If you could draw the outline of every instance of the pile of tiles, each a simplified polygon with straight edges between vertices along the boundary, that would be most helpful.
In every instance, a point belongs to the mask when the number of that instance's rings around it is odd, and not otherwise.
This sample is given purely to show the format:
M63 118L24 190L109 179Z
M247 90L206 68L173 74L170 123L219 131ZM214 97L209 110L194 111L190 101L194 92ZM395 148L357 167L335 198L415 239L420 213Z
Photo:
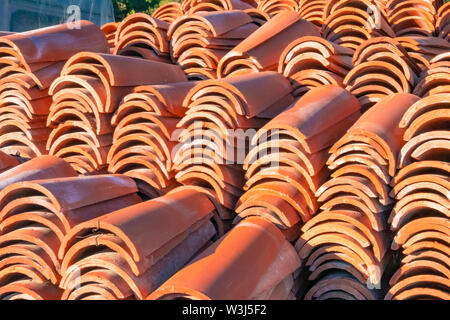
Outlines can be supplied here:
M154 300L171 300L175 299L192 300L229 300L233 299L244 300L290 300L295 299L293 273L300 267L300 262L293 247L276 227L266 220L255 217L251 217L235 226L228 234L217 241L203 252L193 261L183 269L177 273L150 295L147 299ZM264 254L260 254L263 247Z
M321 299L323 294L328 298L348 297L354 299L380 299L386 290L386 279L392 259L389 249L391 238L388 228L387 217L392 207L393 202L389 195L389 184L396 171L398 154L402 146L404 129L399 128L400 119L409 107L419 99L415 96L410 94L396 94L375 105L360 117L341 139L330 150L330 157L327 162L328 168L332 170L331 179L321 186L316 195L322 211L302 227L302 234L295 244L302 261L306 262L303 276L314 283L305 282L303 286L311 286L304 290L305 294L304 299Z
M200 12L209 11L225 11L238 10L242 11L253 8L257 6L257 0L218 0L214 1L206 0L183 0L181 5L182 9L185 14L192 14Z
M170 25L168 22L155 18L143 13L137 13L127 17L119 24L117 26L115 33L114 48L112 51L113 54L120 55L137 57L150 60L168 63L169 61L169 46L167 36L167 31Z
M390 280L390 288L385 299L412 299L417 298L450 299L449 286L449 278L450 268L448 262L450 227L449 215L450 205L449 198L450 186L448 180L450 173L450 152L448 119L450 112L450 93L426 96L410 107L404 115L399 126L404 129L403 138L406 143L400 151L398 165L400 170L391 183L393 187L392 194L396 201L395 205L389 217L391 228L395 235L392 245L392 250L402 250L402 256L401 265Z
M389 37L395 37L395 34L388 23L385 12L382 7L376 5L376 1L366 0L328 0L323 12L324 22L322 29L323 38L345 47L355 50L366 40L378 37L388 36Z
M320 33L316 26L305 20L301 19L300 15L296 13L287 11L283 11L271 19L251 35L241 42L222 58L217 67L217 73L219 77L224 77L249 73L265 71L276 71L278 67L280 57L287 45L298 38L306 36L315 36L320 37Z
M58 257L59 246L70 229L79 223L96 217L101 212L113 211L141 201L135 193L137 189L133 181L127 177L109 176L78 177L74 169L64 160L49 156L42 156L4 172L0 176L0 206L1 210L0 219L0 242L1 246L0 253L1 258L0 275L0 296L24 288L43 296L60 293L58 287L61 277L61 261ZM108 190L101 187L108 184Z
M104 33L107 39L110 50L113 50L115 46L115 42L117 29L119 25L119 23L112 22L106 24L101 27L102 32Z
M288 11L297 12L299 9L299 5L298 1L294 0L259 0L258 3L257 9L261 10L261 11L271 15L274 16L281 12Z
M359 99L363 110L367 110L375 104L396 93L411 93L418 82L418 77L421 71L420 68L396 40L386 37L378 37L363 42L354 53L353 58L353 63L355 67L347 74L344 80L344 84L349 91Z
M232 219L234 215L233 211L237 201L242 194L245 180L242 165L250 147L248 141L252 136L272 118L280 113L292 103L291 87L288 81L278 73L272 72L261 73L215 80L200 81L187 95L184 101L184 106L188 109L185 116L178 122L177 127L184 129L178 135L180 142L174 155L174 167L177 172L176 180L182 184L193 185L203 187L225 207L223 219L227 220Z
M114 129L111 124L112 116L124 96L132 91L135 86L160 83L160 84L186 81L186 77L179 67L164 63L130 57L84 52L74 56L65 64L60 77L54 81L49 91L53 99L46 126L53 128L47 142L47 148L50 154L66 159L80 174L99 172L105 172L107 165L107 156L113 141L113 133Z
M233 48L258 29L258 25L254 23L251 17L243 11L234 10L227 11L200 12L183 16L174 21L171 25L168 32L168 36L171 46L171 54L172 60L182 67L190 80L198 80L213 79L217 78L217 66L220 60Z
M424 97L432 95L436 95L442 93L450 93L450 51L437 55L430 60L430 64L428 68L422 72L422 73L415 88L413 93L419 96Z
M333 299L450 299L449 266L450 155L449 151L450 73L450 2L439 0L186 0L164 4L151 14L137 13L99 28L86 20L18 34L0 32L0 300L62 300Z
M398 37L396 39L408 53L411 58L420 66L422 70L426 69L430 67L430 61L437 55L445 53L450 50L450 45L449 41L441 38L435 37Z
M327 0L301 0L297 3L299 3L299 9L298 11L302 18L308 21L313 23L320 28L322 27L324 23L323 14L325 7L327 3Z
M61 282L60 287L64 289L62 299L80 300L89 299L103 299L107 300L126 299L144 299L184 265L218 233L210 219L214 219L215 207L202 192L187 189L177 191L159 198L129 206L123 209L104 214L97 218L77 225L64 238L61 244L58 256L61 260Z
M46 145L51 129L45 126L51 103L49 89L52 83L59 75L66 61L75 54L84 50L93 52L108 53L108 45L104 35L98 27L88 21L81 21L78 29L68 24L35 30L20 34L13 34L0 38L0 149L9 154L19 155L23 158L30 158L47 154ZM76 47L72 43L77 43Z
M427 37L436 35L436 23L435 19L437 12L436 6L443 5L441 0L418 1L412 0L394 0L387 3L385 9L389 24L391 26L397 37L406 36L422 36Z
M331 84L343 87L343 82L344 78L353 67L352 60L353 54L352 50L330 42L320 37L311 37L305 36L299 38L291 43L286 47L279 60L278 71L290 80L293 87L292 94L296 97L300 96L310 89L313 88Z
M183 105L184 98L197 82L181 82L166 85L142 86L138 87L131 93L124 98L122 103L115 112L111 120L111 124L114 128L113 143L107 158L108 172L118 174L123 174L133 178L139 186L140 192L150 199L164 194L177 186L175 179L175 171L173 157L177 139L177 124L185 114L187 109Z
M328 175L325 165L328 149L355 121L360 115L360 106L357 100L345 90L337 86L323 86L312 90L299 99L287 110L266 124L253 138L253 147L248 154L244 164L247 180L244 189L248 191L240 198L236 211L241 219L250 216L261 216L279 226L290 240L294 240L298 237L301 225L306 222L314 215L318 208L315 193L320 185L324 182Z

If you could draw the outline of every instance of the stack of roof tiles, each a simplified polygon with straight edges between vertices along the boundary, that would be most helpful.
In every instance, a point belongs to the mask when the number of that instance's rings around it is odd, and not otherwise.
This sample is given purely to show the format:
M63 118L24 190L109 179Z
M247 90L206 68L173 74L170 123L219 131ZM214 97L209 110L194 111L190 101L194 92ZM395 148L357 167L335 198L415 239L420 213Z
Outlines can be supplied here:
M315 36L319 37L320 33L316 26L305 20L301 19L300 15L294 12L283 11L271 19L251 35L241 42L222 58L217 67L217 73L219 77L224 77L264 71L275 71L277 70L280 57L285 47L293 41L301 37L308 36Z
M342 138L331 149L327 167L332 170L331 179L321 186L316 195L321 206L321 212L302 227L303 233L295 244L301 259L306 262L305 271L308 280L314 283L305 282L305 299L320 299L324 295L329 298L349 297L353 299L379 299L386 290L385 282L392 259L388 249L391 239L388 229L387 217L393 202L389 197L389 184L396 171L397 156L403 144L403 131L399 126L400 119L409 107L419 99L412 94L397 94L378 103L360 117Z
M61 287L65 290L61 298L70 300L101 299L109 300L124 299L144 299L185 264L216 236L217 232L212 221L216 211L212 202L201 192L187 189L175 191L171 194L103 215L95 219L79 224L68 233L63 240L59 250L59 256L61 260Z
M164 4L151 15L138 13L100 28L86 21L15 34L0 31L0 299L132 300L137 299L450 299L449 239L450 177L449 149L450 75L450 1L437 0L186 0Z
M180 65L187 74L189 79L196 79L200 80L217 78L217 66L220 60L234 47L251 34L258 29L258 25L254 23L251 17L243 11L234 10L230 11L199 12L182 16L173 22L169 28L168 35L171 45L171 54L172 60Z
M170 24L166 21L160 20L144 13L135 13L124 19L117 27L115 34L114 48L112 51L113 54L120 55L137 57L149 60L164 62L169 62L169 46L167 36L167 30Z
M450 51L439 54L430 60L430 64L428 68L423 71L413 92L415 94L422 97L444 93L450 93Z
M387 15L389 24L390 24L397 37L406 36L422 36L427 37L436 35L436 23L435 19L437 11L436 5L437 6L441 5L442 1L438 0L417 1L415 0L393 0L388 2L385 8L385 11Z
M1 258L0 273L0 296L8 295L10 299L17 294L25 294L32 292L32 296L47 299L61 298L61 291L57 288L61 278L61 261L58 257L58 250L66 233L78 223L94 218L100 213L119 209L141 201L139 197L134 193L137 189L132 180L126 177L112 176L77 177L73 168L63 160L48 156L43 156L13 168L1 174L0 210L0 254ZM108 190L101 187L107 184Z
M252 143L253 147L246 158L244 166L247 180L245 186L246 193L240 198L236 211L242 219L248 216L260 216L271 221L282 229L292 241L298 237L301 224L308 221L318 209L314 194L327 177L328 172L325 166L328 148L341 137L360 115L360 106L357 100L345 90L337 86L323 86L312 90L299 99L287 110L266 124L253 138Z
M343 82L344 78L353 67L352 61L353 51L349 49L328 41L320 37L310 37L306 36L299 38L288 45L280 57L278 68L278 72L282 74L290 80L293 87L293 96L300 96L310 89L330 84L334 85L343 86Z
M51 129L45 125L51 102L49 87L58 76L66 60L76 53L84 50L104 53L108 52L108 46L104 35L98 27L88 21L79 21L79 27L75 28L69 24L56 26L27 32L21 34L17 33L0 38L0 149L9 154L17 154L24 158L30 158L47 154L45 146ZM77 43L76 47L72 43Z
M321 28L324 22L323 15L324 10L328 0L299 0L299 9L298 11L302 18L308 21L313 23L320 28Z
M47 141L47 148L50 154L66 159L80 173L104 172L107 166L107 155L113 141L113 129L110 119L124 96L132 91L135 86L160 83L172 83L186 80L185 75L179 67L170 64L130 57L83 52L74 56L65 64L60 77L55 80L50 89L53 100L48 118L47 125L54 128Z
M261 299L266 300L286 300L295 298L293 290L294 286L293 274L299 266L300 262L292 246L275 226L266 220L255 217L251 217L240 223L227 234L205 250L183 269L177 273L150 295L147 299L171 300L175 299L192 300L228 300L232 299L243 300Z
M197 82L181 82L165 85L143 86L135 88L133 93L127 95L112 117L111 124L114 128L113 143L108 155L108 172L124 174L135 179L141 193L150 198L156 197L166 193L176 186L173 157L177 139L177 124L185 114L187 109L183 105L183 101L188 92L195 86Z
M170 24L178 18L184 14L180 3L176 2L170 2L161 6L156 10L153 12L152 16L157 19L164 21Z
M344 84L348 90L358 98L363 109L366 110L387 97L397 93L411 93L418 81L418 76L421 70L419 66L414 62L400 44L394 39L386 37L378 37L363 42L354 53L353 58L353 63L355 66L346 76L344 80Z
M450 45L449 41L441 38L435 37L399 37L395 39L403 46L413 60L420 66L422 70L430 67L430 60L439 54L448 52L450 49Z
M294 0L259 0L258 3L257 9L261 10L261 11L274 16L281 12L286 11L297 12L299 9L299 5L298 1Z
M174 155L174 165L177 172L176 177L177 181L183 184L194 185L210 190L217 199L226 209L224 219L231 219L236 202L242 194L245 180L242 165L249 149L248 138L275 116L289 106L293 99L290 93L291 87L288 81L278 73L272 72L264 72L256 74L217 80L202 81L189 92L184 101L184 106L189 110L176 126L185 129L178 135L180 143Z
M450 208L449 195L450 153L448 120L450 113L450 94L429 95L418 101L407 110L400 122L400 127L405 130L402 138L406 142L399 154L398 163L399 172L391 182L393 189L391 194L397 200L389 218L391 229L395 234L392 244L392 250L402 250L402 258L400 267L390 280L390 288L384 299L412 299L416 298L441 299L450 300L448 253L450 249L449 237L450 217L449 212Z
M102 32L104 33L107 39L110 50L114 50L115 45L115 41L117 29L119 25L119 23L112 22L106 24L101 27Z
M256 1L254 0L200 0L182 0L182 9L185 14L192 14L200 12L209 11L221 11L240 10L242 11L256 7Z
M348 48L355 50L366 40L376 37L386 36L395 38L395 34L388 23L383 9L376 5L376 1L366 0L329 0L326 5L323 12L324 22L322 29L323 37L328 40Z

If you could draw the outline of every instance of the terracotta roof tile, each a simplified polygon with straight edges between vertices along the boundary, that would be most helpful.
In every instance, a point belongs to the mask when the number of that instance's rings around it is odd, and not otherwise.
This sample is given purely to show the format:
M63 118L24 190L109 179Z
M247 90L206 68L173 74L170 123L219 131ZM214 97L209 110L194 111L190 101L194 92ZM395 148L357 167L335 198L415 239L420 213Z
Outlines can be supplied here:
M180 3L176 2L170 2L161 6L153 12L152 16L158 19L166 22L171 23L174 21L183 14L182 8Z
M169 46L167 36L167 30L169 27L169 23L158 19L144 13L135 13L125 18L117 27L115 34L115 40L113 52L111 53L120 55L137 57L153 61L164 62L169 62Z
M421 297L427 297L433 299L446 299L448 294L448 265L442 255L448 254L449 249L448 236L448 213L450 206L448 195L450 188L448 178L450 171L447 160L449 147L447 144L448 128L442 125L449 108L449 103L446 94L428 96L418 101L407 110L400 123L401 128L406 129L403 137L406 142L400 153L398 166L400 170L391 183L393 187L391 194L397 200L389 217L389 222L394 233L394 238L391 246L392 250L402 250L402 260L397 270L390 280L390 288L384 299L413 299Z
M261 298L282 282L286 281L299 266L299 261L292 246L285 239L281 232L270 223L260 218L252 217L241 222L227 234L207 249L185 268L178 272L147 298L152 299L163 299L167 300L180 298L189 299L213 299L217 300L230 299L254 299ZM283 299L289 295L289 289L283 293ZM238 276L243 272L247 274L245 278ZM228 290L222 290L226 282ZM229 268L220 267L225 263ZM262 245L265 249L262 253L260 249ZM205 269L209 270L208 274L203 273ZM251 272L246 272L247 268L251 268Z
M449 148L448 117L450 86L449 4L441 0L186 0L164 4L152 14L136 13L101 28L82 20L78 30L67 24L21 33L0 33L0 299L21 300L252 299L354 299L449 299Z
M217 68L218 76L223 77L231 75L253 72L257 72L277 69L279 58L285 47L291 42L301 36L320 36L320 33L314 25L302 19L298 13L284 11L271 19L255 32L241 42L222 58Z
M125 298L132 296L142 300L183 266L206 243L217 234L211 220L215 212L214 206L203 193L192 190L180 190L169 195L122 209L78 225L67 234L62 243L59 253L59 257L64 257L61 267L62 278L61 287L65 289L64 297L75 299L84 293L105 295L90 287L93 283L102 288L112 292L115 286L120 287L119 294L113 292L108 298ZM81 287L86 287L85 291L75 292L71 282L80 280L77 277L78 268L83 273L97 271L97 279L87 276L82 280ZM160 226L151 232L146 231L157 225ZM104 251L103 246L107 247L110 251ZM96 228L100 232L92 232Z
M252 20L250 16L243 11L233 10L231 11L219 11L192 13L188 15L182 16L173 22L169 28L168 35L171 42L171 54L172 60L177 62L185 71L190 79L196 79L200 80L216 78L216 71L219 61L236 45L253 33L259 27Z
M252 141L254 146L247 155L244 167L247 171L246 193L240 198L236 210L240 217L245 217L249 215L259 215L273 222L283 229L298 228L299 223L308 221L317 210L318 206L314 193L326 177L325 164L328 155L327 150L351 125L359 115L359 104L355 98L339 87L330 85L313 89L295 102L289 109L273 119L257 132ZM340 108L339 117L333 112L333 108ZM261 207L268 210L255 210ZM347 119L354 119L348 123ZM333 130L333 134L328 133Z

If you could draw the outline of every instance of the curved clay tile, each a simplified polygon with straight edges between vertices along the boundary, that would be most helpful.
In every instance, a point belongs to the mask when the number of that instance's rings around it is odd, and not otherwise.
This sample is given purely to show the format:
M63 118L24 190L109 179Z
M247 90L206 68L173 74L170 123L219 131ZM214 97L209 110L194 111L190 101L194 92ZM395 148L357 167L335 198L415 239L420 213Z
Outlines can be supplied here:
M436 29L438 36L447 40L448 41L450 37L449 35L450 33L450 6L448 2L444 3L439 9L437 13L436 25Z
M397 198L401 199L404 195L416 190L410 185L417 184L421 183L421 189L440 190L450 190L450 185L448 179L447 180L448 173L444 172L432 172L428 173L426 172L421 174L411 174L407 177L401 180L397 180L392 190L392 194ZM443 191L442 194L447 194L448 191ZM436 164L440 164L437 161ZM408 168L409 166L404 169Z
M353 278L350 274L342 272L336 275L332 275L326 276L321 279L312 287L309 290L304 297L305 300L311 300L320 299L322 295L335 291L339 291L344 292L354 299L359 300L375 300L375 296L366 286L366 284L361 284L357 279Z
M435 21L436 9L432 3L426 1L408 0L406 1L391 1L386 9L389 22L397 36L433 36L435 32Z
M150 295L147 299L175 299L179 298L192 299L206 299L223 300L231 297L239 299L249 299L256 298L262 293L276 286L299 267L300 263L294 249L284 238L281 232L271 223L259 218L251 217L241 222L226 235L211 246L186 267L174 275L158 289ZM249 276L242 278L237 275L244 271L251 267L251 272L245 273ZM224 282L234 284L227 290L223 290ZM205 277L205 268L209 270ZM258 250L263 245L264 251Z
M63 276L62 284L65 289L70 289L71 282L76 280L74 276L74 266L78 266L82 269L91 267L92 263L105 259L105 264L111 265L110 272L116 271L125 280L132 279L132 283L128 282L127 285L135 295L136 287L139 293L138 298L144 298L183 266L200 249L212 238L217 234L213 224L209 221L215 213L215 207L208 199L206 195L194 190L180 190L169 195L149 201L104 215L96 219L78 225L66 236L59 252L60 257L64 257L61 269ZM105 280L109 281L116 286L124 286L119 279L108 276ZM99 244L108 248L114 252L115 259L100 248ZM105 285L105 281L100 282L101 278L106 275L98 274L99 278L93 282ZM89 233L93 228L100 230L95 233ZM93 292L87 287L90 283L85 283L86 291ZM95 249L86 255L87 248ZM149 229L153 232L142 232ZM80 240L82 234L87 235ZM74 291L70 294L76 295Z
M124 176L116 175L105 176L77 177L58 178L14 183L4 188L0 193L0 205L3 209L1 213L1 221L9 216L21 213L22 208L34 203L42 207L42 205L39 201L39 197L46 199L47 203L45 206L49 215L54 215L60 220L59 224L64 234L79 223L88 220L105 213L104 210L114 210L114 207L118 209L133 203L140 202L139 198L134 195L137 190L136 186L132 180ZM110 186L108 191L98 187L106 183ZM118 200L113 206L113 200L119 198L124 202L121 206ZM19 202L13 207L14 200L19 199L19 195L23 202ZM92 196L93 190L97 190L95 200ZM100 209L104 205L103 211L95 212L94 208ZM32 197L36 193L38 197ZM109 209L105 209L109 206L113 207ZM76 188L71 191L70 188ZM67 194L71 195L69 198Z
M327 0L299 0L299 8L298 13L306 20L313 23L320 28L322 27L323 23L323 14L326 4Z
M334 86L324 86L311 91L298 100L287 110L271 121L261 129L253 139L254 145L258 139L272 130L286 130L294 138L299 141L308 153L313 153L331 146L336 140L327 136L328 140L324 142L317 139L320 144L319 148L309 142L315 141L315 136L319 134L348 117L359 111L359 105L355 98L341 88ZM332 112L332 108L339 108L340 111L338 115ZM347 128L339 128L343 134ZM341 135L335 133L335 137Z
M169 23L158 19L144 13L135 13L125 18L117 27L115 35L115 44L113 53L115 54L131 56L152 60L156 58L157 61L161 61L168 62L169 54L169 46L167 36L167 30L169 27Z
M334 84L343 85L343 78L353 66L351 60L352 52L348 49L332 43L324 39L317 37L307 37L307 36L296 40L287 46L280 57L278 71L290 79L293 86L293 90L301 90L303 93L302 87L309 88L329 84Z
M450 280L441 276L437 275L429 274L420 274L405 278L405 279L398 282L390 288L389 292L385 295L385 300L398 299L402 299L403 297L426 296L430 296L430 295L434 298L448 299L448 293L446 293L446 288L450 287ZM421 288L426 289L421 291L413 293L414 292L406 292L417 288Z
M264 12L273 16L275 16L279 13L285 11L297 12L299 9L299 5L297 1L291 0L261 0L258 4L258 9Z
M402 116L408 109L412 105L420 99L412 94L397 94L377 104L367 111L348 131L349 134L355 134L364 135L372 139L382 146L387 156L386 160L389 162L389 175L394 177L396 168L396 159L399 152L404 143L403 138L404 130L398 127ZM390 117L385 116L385 111L390 110Z
M110 50L114 50L115 44L115 42L116 32L119 25L119 23L113 22L112 22L104 24L101 28L102 32L104 33L107 39Z
M0 76L2 103L2 117L0 121L3 129L2 146L5 151L19 154L25 158L32 158L47 153L42 144L51 131L42 125L43 118L48 115L51 99L48 94L48 89L53 81L58 77L65 61L78 52L84 50L95 52L106 53L108 50L105 37L99 28L87 21L82 21L80 29L75 30L68 24L31 31L19 36L13 35L3 38L1 48L3 57L0 66ZM76 41L80 44L75 48L66 45L70 42ZM52 50L48 51L48 43L51 43Z
M50 108L50 112L47 123L54 128L47 141L47 148L51 154L67 159L80 173L106 170L107 154L113 142L111 121L112 113L116 110L124 96L132 91L133 87L155 83L160 84L185 81L186 77L179 67L163 63L127 57L89 53L82 53L72 57L66 64L62 72L62 76L53 83L49 93L53 95L54 102ZM125 67L126 73L122 72Z
M60 261L57 257L59 247L66 233L74 226L81 222L86 221L103 214L135 204L141 201L135 193L137 189L134 183L128 178L119 176L77 177L63 178L75 174L72 168L62 160L50 157L44 157L36 159L17 167L16 174L11 177L6 176L3 181L12 183L0 192L0 203L1 209L0 226L1 232L0 241L3 245L0 251L1 261L0 272L9 275L26 272L26 277L36 280L41 278L54 284L59 284ZM53 179L24 182L24 179L37 179L46 177L53 177ZM14 266L18 263L24 266L21 270L12 269L8 266ZM104 187L105 183L110 187L107 191ZM94 193L97 199L91 198ZM38 167L43 170L37 172Z
M394 186L401 182L403 180L412 176L428 173L444 175L448 174L450 171L450 163L442 161L438 161L426 160L427 161L414 162L400 169L396 175L391 182L391 185Z
M437 55L442 54L448 52L450 46L448 41L444 39L436 37L427 37L410 36L406 37L400 37L396 38L401 44L409 54L412 59L423 69L426 69L430 68L430 61Z
M442 94L446 94L450 93L450 83L448 79L450 73L449 68L445 68L442 71L438 68L434 69L430 64L430 69L423 74L413 92L417 95L422 97L426 97L432 95Z
M324 9L323 19L323 24L322 28L324 36L327 40L333 41L345 47L355 50L365 41L374 37L385 36L394 37L395 35L386 20L385 14L384 10L380 10L375 3L371 1L361 0L342 0L340 1L328 1Z
M56 286L49 283L40 283L30 280L18 280L0 288L0 299L3 300L60 300L62 295L62 290Z
M0 190L2 190L11 184L25 181L47 179L52 179L68 177L75 177L77 174L69 164L63 160L52 156L41 156L43 157L36 158L14 167L0 174Z
M170 24L183 14L182 8L180 3L176 2L170 2L158 7L152 14L153 17L166 22Z
M212 79L216 78L216 71L218 63L225 55L230 50L241 41L247 37L253 32L258 29L258 25L254 24L251 17L243 11L234 10L232 11L219 11L191 13L180 17L172 23L168 31L168 35L171 45L171 54L172 60L182 67L187 74L189 79Z
M252 140L253 147L247 155L244 166L247 171L247 193L242 196L238 205L237 212L242 218L248 215L247 211L253 207L264 207L277 214L284 228L291 228L299 222L296 212L303 222L308 221L318 208L314 194L316 190L318 178L322 175L327 156L327 148L333 144L349 127L352 123L345 123L344 127L339 124L354 115L359 116L359 105L356 99L343 89L336 86L325 86L313 89L298 100L288 109L270 121L256 133ZM287 170L298 171L288 183L292 185L291 189L292 195L286 198L283 193L278 193L281 185L289 185L279 176L283 173L287 174ZM280 216L279 210L286 206L286 202L300 195L310 208L291 202L295 210L293 215L292 208ZM271 196L271 203L267 202L264 195ZM339 114L333 113L332 108L339 108ZM273 179L270 186L267 179ZM287 165L284 170L280 164ZM330 133L332 127L334 132ZM281 140L279 136L285 137ZM299 195L294 196L298 191Z
M134 93L127 95L112 117L112 124L116 127L114 132L113 143L108 155L109 172L128 175L140 181L139 185L141 192L152 198L154 194L161 195L167 187L173 183L173 156L177 131L176 124L187 109L182 106L184 98L188 91L194 87L195 83L182 83L166 85L144 86L135 88ZM158 181L152 181L156 176ZM148 185L142 189L142 184ZM152 190L149 194L148 189Z
M330 150L331 155L327 163L329 169L333 171L329 180L317 190L316 195L322 211L305 224L302 230L304 232L295 245L300 257L307 260L308 265L314 266L308 273L313 286L320 286L322 280L319 275L322 271L337 278L343 270L357 279L369 278L372 284L379 284L386 290L386 284L380 282L391 259L391 255L386 255L392 240L391 234L388 230L388 214L391 209L392 200L388 196L390 179L395 175L397 157L404 142L403 137L405 130L398 127L401 118L408 108L420 99L412 94L397 94L380 102L363 114L347 132ZM357 259L339 249L339 254L333 258L331 252L337 249L337 245L346 247L359 256ZM376 266L377 268L368 267L367 270L360 269L358 259L363 259L365 266ZM388 109L390 115L386 121L380 119L385 116ZM318 298L321 293L315 293L308 296ZM376 290L370 290L370 294L376 294ZM391 100L399 100L392 104ZM392 109L395 104L397 111Z
M12 156L0 151L0 173L8 170L18 165L19 165L19 160L16 158Z
M450 270L444 265L438 262L430 260L417 260L403 265L395 272L395 273L390 280L390 283L393 285L401 280L406 278L409 276L419 273L436 273L449 279L450 275Z
M224 77L238 70L244 69L245 70L252 69L260 71L271 70L276 70L279 58L285 47L294 40L302 36L320 36L320 33L314 25L302 19L298 13L283 11L275 17L270 20L235 47L221 59L217 68L218 76ZM234 64L232 68L228 66Z
M399 168L404 168L412 162L415 161L438 161L448 159L447 153L449 148L447 139L448 135L448 131L442 130L437 131L431 131L422 133L412 138L404 145L399 154L398 165Z
M178 122L177 127L183 132L177 137L180 142L174 153L173 163L177 173L175 177L177 181L185 185L190 184L211 188L215 190L218 200L228 209L234 209L238 197L242 195L243 181L242 165L248 152L250 140L254 132L268 121L267 116L268 112L276 115L289 106L293 99L290 93L291 87L288 81L278 73L272 72L261 73L223 79L202 81L189 91L184 99L183 106L187 110L185 116Z
M183 1L182 5L183 9L186 14L192 14L200 12L228 11L233 10L238 11L243 11L257 6L254 0L219 0L209 1L211 0L193 0L191 1Z
M271 15L268 14L258 9L254 8L244 10L245 14L246 12L252 19L253 23L260 27L261 26L265 23L271 19Z
M71 24L63 24L46 28L39 29L25 33L18 33L6 36L0 38L0 43L3 51L8 49L12 56L18 59L23 66L30 72L32 72L30 64L37 63L62 61L69 59L72 55L81 51L88 51L104 53L108 52L108 46L106 38L102 31L94 24L88 21L80 21L80 28L73 28ZM77 43L77 46L73 46L72 43ZM56 48L54 43L58 43Z

